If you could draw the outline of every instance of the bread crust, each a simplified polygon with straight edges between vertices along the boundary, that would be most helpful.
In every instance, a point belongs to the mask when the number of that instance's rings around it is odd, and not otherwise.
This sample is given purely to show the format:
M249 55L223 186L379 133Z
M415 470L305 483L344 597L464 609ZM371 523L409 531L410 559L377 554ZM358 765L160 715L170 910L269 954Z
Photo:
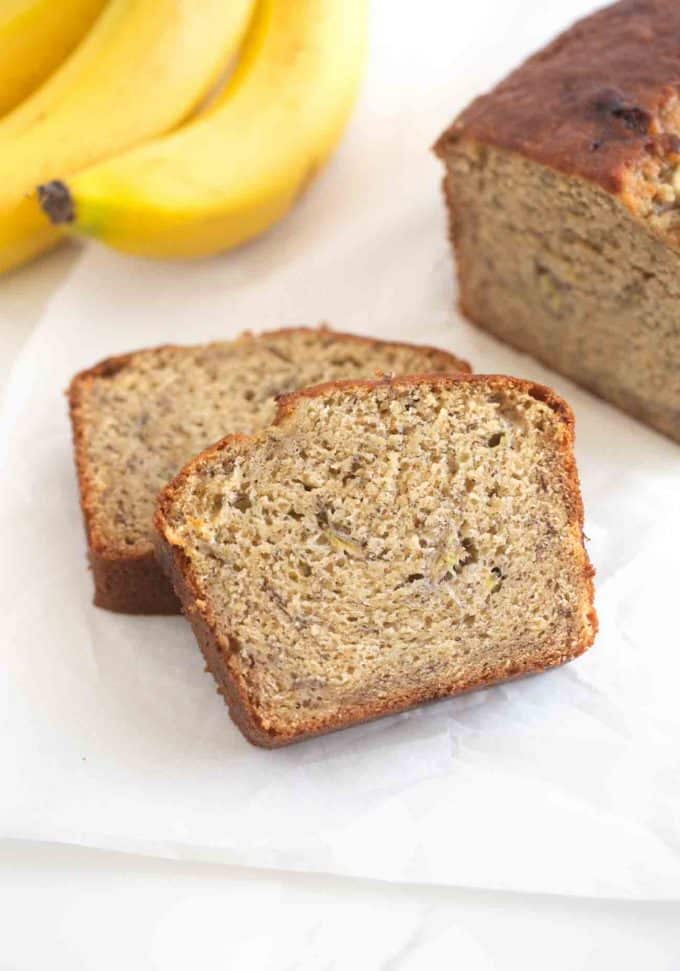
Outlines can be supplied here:
M231 435L205 450L185 466L159 496L154 520L156 554L172 583L193 630L206 663L206 670L212 674L228 707L231 718L247 739L258 747L275 748L410 709L416 706L529 675L566 662L583 653L592 645L598 626L594 605L593 569L585 550L583 532L584 513L573 449L574 433L574 417L569 405L545 385L500 375L458 375L422 374L374 381L350 380L329 382L280 396L274 425L281 425L293 417L297 405L305 398L324 396L339 390L368 392L382 385L397 387L425 385L445 386L463 382L486 384L490 382L501 388L519 389L544 402L561 418L565 431L562 450L566 473L566 494L570 526L576 527L581 540L582 578L585 594L585 612L588 622L581 642L567 654L558 650L545 662L531 661L497 677L492 676L467 683L445 684L434 694L406 693L388 702L354 708L348 713L286 733L273 731L265 727L249 699L247 690L236 668L229 663L229 655L238 651L240 644L231 633L224 639L218 632L218 625L209 605L202 597L189 560L183 550L169 539L169 526L166 514L176 493L199 464L236 444L245 445L257 442L263 432L251 436Z
M181 353L187 347L180 345L167 344L107 358L75 375L66 392L70 415L80 502L85 528L89 559L95 588L94 605L116 612L132 614L180 614L181 606L165 573L158 563L152 547L134 548L113 545L98 531L95 511L94 470L89 467L85 449L85 426L82 415L82 403L89 386L96 380L113 376L132 362L138 354L173 349ZM308 333L320 330L331 334L333 338L371 346L384 345L428 351L450 360L452 369L469 372L470 364L445 351L434 347L368 337L335 331L325 326L319 328L298 327L277 329L256 335L246 331L236 341L260 340L283 334Z
M675 0L623 0L577 22L464 110L434 146L448 170L443 184L451 244L456 256L460 310L471 322L575 381L675 441L680 443L680 400L673 364L680 350L666 274L676 277L672 261L656 274L659 244L677 260L680 248L674 181L680 168L680 4ZM495 208L494 196L512 194L512 185L493 186L499 155L507 171L527 171L526 161L542 169L531 174L536 212L524 221L508 216L509 244L523 248L522 271L503 269L496 254L484 254L479 241L489 228L476 235L475 223ZM600 252L597 234L614 240L619 234L644 250L639 263L641 303L626 302L617 273L618 259L607 246ZM549 255L548 265L564 268L565 309L556 311L536 274L542 248ZM573 225L549 229L540 218L541 209L549 209L557 191L565 200L574 189ZM574 348L585 334L603 350L610 341L617 358L615 368L605 354ZM579 247L569 242L582 228L583 262L570 278L569 265ZM578 303L596 292L603 298L585 321ZM627 353L620 338L630 332L630 376L623 375ZM512 324L524 289L526 320ZM466 181L480 186L477 204L467 194ZM592 243L594 269L590 279L588 248ZM637 259L621 256L621 265L636 265ZM585 205L584 196L593 198L590 213ZM487 299L487 285L495 294Z
M670 127L665 113L677 97L680 74L680 5L674 0L623 0L581 20L527 60L497 86L471 103L436 142L435 151L444 158L451 143L463 139L508 150L573 177L579 177L617 196L624 196L625 172L651 156L679 156L680 140Z

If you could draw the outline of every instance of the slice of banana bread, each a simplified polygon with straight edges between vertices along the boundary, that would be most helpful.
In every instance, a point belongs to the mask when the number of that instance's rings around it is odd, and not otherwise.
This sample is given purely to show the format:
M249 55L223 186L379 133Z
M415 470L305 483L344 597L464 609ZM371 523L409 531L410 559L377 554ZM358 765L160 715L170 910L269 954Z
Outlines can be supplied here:
M206 660L239 728L253 743L274 747L439 698L553 666L577 656L592 643L596 627L590 566L582 540L582 507L573 453L573 420L569 407L549 389L513 378L493 376L420 376L390 380L331 383L287 396L281 401L275 425L251 437L230 436L192 461L160 495L155 519L158 555L172 578Z
M435 146L446 166L445 191L457 261L462 311L475 322L680 442L680 4L675 0L624 0L581 21L521 66L491 92L473 101Z
M73 378L69 395L79 486L95 586L95 604L111 610L130 613L177 613L181 609L169 583L153 556L151 520L157 493L192 456L230 432L250 432L267 425L275 415L275 396L306 385L339 378L375 375L376 370L399 373L469 371L469 365L442 350L340 334L326 329L295 328L196 347L166 346L109 359Z

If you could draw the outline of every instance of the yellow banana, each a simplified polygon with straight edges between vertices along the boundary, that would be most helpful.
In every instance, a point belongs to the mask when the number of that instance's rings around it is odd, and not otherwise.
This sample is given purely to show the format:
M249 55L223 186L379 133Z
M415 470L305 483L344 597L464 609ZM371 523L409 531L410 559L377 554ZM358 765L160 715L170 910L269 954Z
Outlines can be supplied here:
M206 96L242 40L255 0L114 0L80 47L62 67L61 80L55 76L50 94L46 86L38 115L3 138L0 122L0 270L9 269L47 248L58 239L58 233L44 218L33 190L37 184L58 175L69 174L178 126Z
M58 103L64 99L68 92L79 84L81 78L87 74L111 41L112 36L118 33L121 22L130 11L129 0L109 0L96 22L70 56L34 91L11 111L0 118L0 140L16 135L47 116Z
M104 0L15 0L5 0L0 6L0 115L9 111L46 79L80 41L104 6Z
M339 140L355 100L365 54L367 0L260 0L238 67L220 98L198 118L173 134L160 138L61 181L40 187L41 203L50 218L75 232L97 238L124 251L154 257L195 257L221 251L258 235L282 216Z

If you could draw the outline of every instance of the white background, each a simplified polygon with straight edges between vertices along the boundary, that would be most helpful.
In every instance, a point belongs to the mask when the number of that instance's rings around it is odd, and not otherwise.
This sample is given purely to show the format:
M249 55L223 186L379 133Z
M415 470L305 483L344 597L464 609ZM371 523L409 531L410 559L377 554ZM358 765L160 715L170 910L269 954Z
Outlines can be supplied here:
M8 841L0 848L0 968L185 968L190 965L255 969L428 968L455 961L466 969L507 968L599 969L603 967L673 969L680 967L680 909L675 902L623 901L388 884L373 881L157 860L64 846ZM329 235L330 227L304 216L326 212L337 199L333 187L341 185L342 165L356 165L357 135L367 99L386 85L397 89L406 105L422 94L413 69L436 32L440 51L442 31L456 37L456 56L446 68L451 79L450 114L514 63L519 54L534 48L570 19L591 7L588 3L552 2L535 11L531 2L479 2L473 10L431 0L416 5L383 0L375 5L380 34L373 39L377 49L367 83L364 103L340 153L293 218L276 231L280 246L289 233ZM53 288L70 274L76 255L65 251L1 282L0 313L2 320L2 376L42 312ZM391 120L394 138L416 137L425 145L437 131L403 131L397 114ZM389 207L389 197L372 200L376 206ZM319 311L335 320L334 307ZM370 171L370 152L364 162Z

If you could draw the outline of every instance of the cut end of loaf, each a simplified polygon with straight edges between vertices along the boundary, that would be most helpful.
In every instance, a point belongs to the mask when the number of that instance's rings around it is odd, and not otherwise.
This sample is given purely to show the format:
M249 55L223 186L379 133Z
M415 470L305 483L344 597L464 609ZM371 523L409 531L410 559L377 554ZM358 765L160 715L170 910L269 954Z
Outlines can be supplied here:
M648 228L651 219L670 232L674 221L680 220L680 205L673 199L661 209L640 189L636 216L619 199L588 182L545 167L517 153L463 138L448 145L444 186L456 259L462 308L466 316L515 347L528 353L680 442L680 346L676 311L680 294L677 253ZM648 157L648 179L658 161ZM658 173L660 178L671 179L670 170ZM631 168L627 179L642 178Z
M592 599L592 571L583 546L581 503L572 452L572 417L567 405L546 388L504 377L420 377L377 382L345 382L302 391L282 401L277 425L253 437L230 437L194 460L161 495L156 516L159 544L207 660L241 729L257 744L278 745L559 664L581 653L592 643L596 625Z

